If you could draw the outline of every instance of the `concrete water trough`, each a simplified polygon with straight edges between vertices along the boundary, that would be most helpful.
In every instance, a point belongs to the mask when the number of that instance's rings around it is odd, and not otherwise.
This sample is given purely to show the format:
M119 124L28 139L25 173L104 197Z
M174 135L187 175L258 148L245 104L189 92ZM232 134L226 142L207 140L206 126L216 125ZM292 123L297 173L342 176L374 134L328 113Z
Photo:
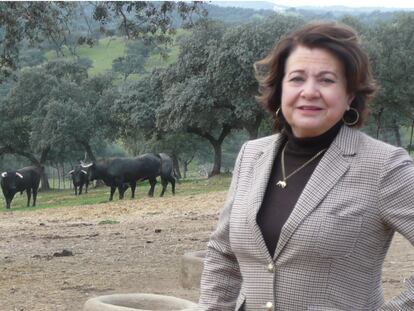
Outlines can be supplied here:
M170 296L136 293L138 294L116 294L96 297L88 300L84 305L83 311L157 311L197 311L197 304L187 300Z
M204 265L204 261L206 254L207 250L200 250L202 251L187 252L182 256L181 265L181 283L182 287L188 289L195 288L199 288L200 284L201 276L203 269Z

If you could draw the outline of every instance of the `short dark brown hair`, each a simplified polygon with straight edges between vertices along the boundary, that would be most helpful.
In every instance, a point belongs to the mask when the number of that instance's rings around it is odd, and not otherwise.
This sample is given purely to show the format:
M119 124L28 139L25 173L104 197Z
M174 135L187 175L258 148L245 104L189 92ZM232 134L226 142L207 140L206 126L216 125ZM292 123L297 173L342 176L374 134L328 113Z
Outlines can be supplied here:
M264 108L272 113L275 122L274 126L277 131L280 131L283 125L283 118L279 113L277 117L275 113L281 106L282 82L285 72L285 66L288 56L299 46L304 46L310 48L321 48L330 52L343 64L347 86L347 92L355 96L350 106L359 112L360 117L357 123L352 126L358 127L362 126L368 115L368 100L373 97L376 90L376 85L372 77L370 64L367 55L362 48L357 33L350 27L346 25L333 22L311 22L300 27L287 35L278 42L268 56L254 64L256 74L259 84L259 89L260 95L256 98L264 107Z

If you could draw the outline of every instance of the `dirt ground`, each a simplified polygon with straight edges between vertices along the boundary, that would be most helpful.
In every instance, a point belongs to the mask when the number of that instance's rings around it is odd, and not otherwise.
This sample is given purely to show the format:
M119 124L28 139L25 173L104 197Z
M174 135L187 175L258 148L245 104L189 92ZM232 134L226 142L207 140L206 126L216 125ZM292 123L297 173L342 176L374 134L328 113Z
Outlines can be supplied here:
M105 294L134 292L163 294L197 301L198 289L183 289L180 284L180 258L185 252L205 249L209 235L216 223L219 211L225 199L225 191L205 194L158 198L146 198L94 205L40 210L33 212L12 212L0 213L0 311L80 310L88 298ZM385 263L383 277L386 300L402 291L404 281L414 270L414 249L402 236L396 235Z

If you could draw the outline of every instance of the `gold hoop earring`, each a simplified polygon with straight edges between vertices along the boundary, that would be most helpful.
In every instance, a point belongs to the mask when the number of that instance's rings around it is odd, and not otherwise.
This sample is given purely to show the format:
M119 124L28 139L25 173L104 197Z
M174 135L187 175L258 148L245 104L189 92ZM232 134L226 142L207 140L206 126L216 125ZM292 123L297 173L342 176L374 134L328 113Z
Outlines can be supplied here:
M360 116L358 110L352 107L349 108L351 109L347 111L351 111L355 114L355 118L356 117L354 121L350 122L346 121L345 118L344 119L346 112L344 115L342 119L342 121L343 121L345 125L350 126L352 126L358 123Z

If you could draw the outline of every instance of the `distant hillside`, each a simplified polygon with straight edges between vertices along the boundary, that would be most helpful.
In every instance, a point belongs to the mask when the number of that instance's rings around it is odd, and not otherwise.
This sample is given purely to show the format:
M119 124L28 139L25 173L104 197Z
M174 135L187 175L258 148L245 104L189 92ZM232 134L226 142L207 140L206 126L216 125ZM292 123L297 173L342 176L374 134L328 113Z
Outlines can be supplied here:
M359 7L335 6L325 6L321 7L315 6L301 6L303 7L298 7L299 9L317 11L337 11L342 12L363 13L369 13L375 11L385 12L406 11L413 11L414 9L393 8L377 7Z
M282 14L291 14L301 16L306 20L320 19L329 20L339 19L347 15L351 15L357 17L363 22L370 23L375 20L380 19L389 20L396 12L405 11L414 11L414 9L389 8L379 7L361 7L359 8L343 6L326 6L322 7L312 6L288 7L265 1L214 1L208 6L209 16L210 18L232 23L241 23L250 22L252 19L274 15L276 11Z
M316 6L312 5L304 6L291 6L281 5L277 4L277 1L273 2L263 1L211 1L210 4L221 7L228 7L248 9L259 10L275 10L275 7L287 9L296 8L294 9L301 10L313 11L326 12L326 11L333 12L346 12L354 14L369 13L376 11L384 12L407 11L414 11L414 7L410 9L397 8L375 7L351 7L344 5L336 5Z
M211 5L214 5L222 7L234 7L247 9L262 10L273 10L275 4L271 2L263 1L213 1L215 2L210 2Z
M252 21L256 19L259 19L275 15L277 13L273 9L273 5L268 9L263 9L260 5L256 8L244 8L239 6L246 3L255 4L256 2L221 2L222 4L227 3L230 5L235 4L231 7L219 6L216 4L220 2L214 2L211 4L205 4L203 5L208 12L208 18L220 20L226 23L234 24L238 24L247 23ZM257 2L258 3L269 4L269 2ZM266 5L262 7L268 7Z

